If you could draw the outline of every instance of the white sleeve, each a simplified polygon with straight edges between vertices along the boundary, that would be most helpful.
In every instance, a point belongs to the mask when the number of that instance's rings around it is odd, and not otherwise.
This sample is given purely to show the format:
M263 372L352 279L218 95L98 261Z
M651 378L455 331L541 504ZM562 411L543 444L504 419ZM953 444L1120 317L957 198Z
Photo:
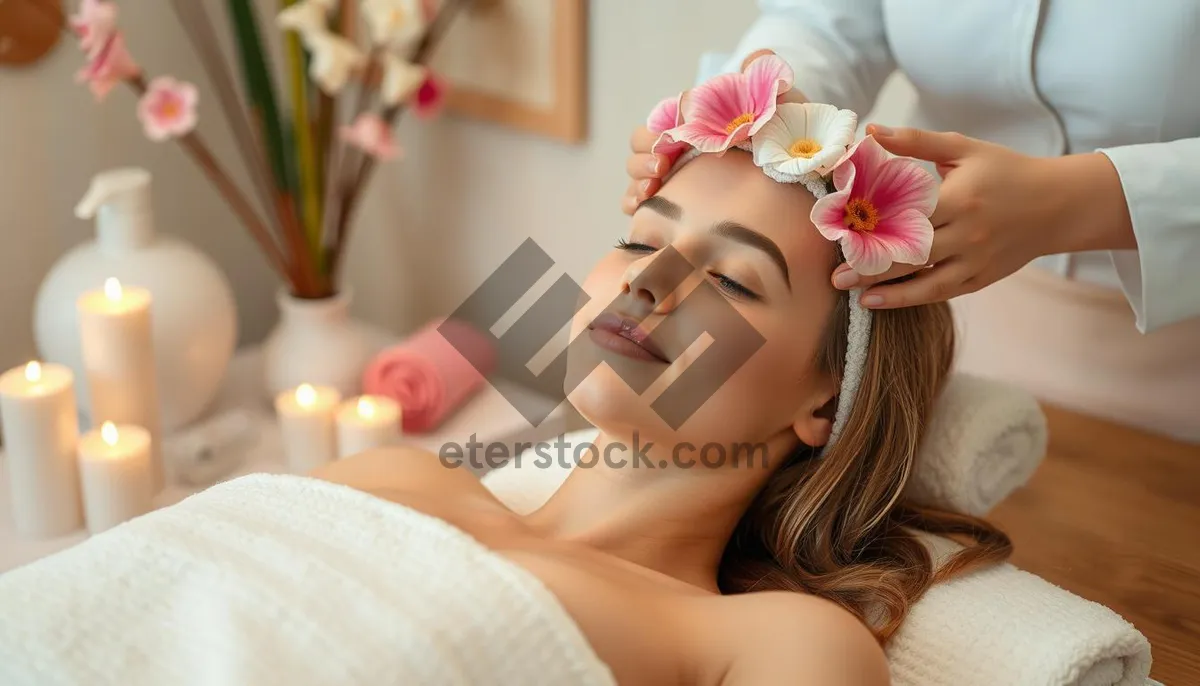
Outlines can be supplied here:
M1111 257L1124 291L1136 315L1137 328L1144 333L1200 314L1200 163L1200 137L1169 142L1123 146L1099 150L1110 159L1117 170L1124 192L1138 246L1137 250L1111 251Z
M883 84L895 67L886 36L881 0L759 0L760 16L743 37L732 55L708 53L701 60L699 82L719 73L737 72L746 56L759 49L771 49L791 65L796 75L795 85L810 101L827 103L853 110L864 116L870 111Z

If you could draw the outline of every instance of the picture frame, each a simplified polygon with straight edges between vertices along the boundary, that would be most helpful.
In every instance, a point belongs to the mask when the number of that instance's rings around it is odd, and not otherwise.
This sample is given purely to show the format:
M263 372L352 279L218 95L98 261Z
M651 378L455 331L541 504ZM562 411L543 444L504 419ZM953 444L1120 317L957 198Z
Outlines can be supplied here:
M569 143L581 143L586 137L588 0L482 0L464 15L449 32L429 66L447 82L446 111Z

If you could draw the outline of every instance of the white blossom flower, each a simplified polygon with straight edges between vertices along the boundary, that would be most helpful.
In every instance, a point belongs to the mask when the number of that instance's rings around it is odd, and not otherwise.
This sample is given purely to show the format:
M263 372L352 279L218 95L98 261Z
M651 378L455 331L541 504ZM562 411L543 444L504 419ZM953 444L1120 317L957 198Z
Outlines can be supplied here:
M306 42L312 35L329 32L328 17L333 0L302 0L283 10L277 15L276 22L281 28L298 32Z
M857 114L850 110L840 110L832 105L821 103L785 103L778 106L775 116L753 136L753 151L755 163L769 174L793 177L797 180L812 173L825 174L839 161L853 141L857 125Z
M366 63L367 58L353 43L332 32L308 33L305 41L312 54L310 69L310 75L325 93L332 95L342 90L354 71L362 68Z
M376 45L394 50L407 50L420 39L426 29L426 22L421 0L363 0L361 6L371 31L373 40Z
M381 57L384 71L380 91L380 96L383 103L390 107L395 106L406 100L420 87L427 77L427 72L424 67L410 63L390 53L386 53Z

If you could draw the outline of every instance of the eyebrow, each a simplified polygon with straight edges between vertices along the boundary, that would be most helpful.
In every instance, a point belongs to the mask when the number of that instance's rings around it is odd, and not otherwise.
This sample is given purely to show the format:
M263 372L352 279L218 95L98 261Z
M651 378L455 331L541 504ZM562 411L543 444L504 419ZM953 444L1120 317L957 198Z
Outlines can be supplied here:
M791 286L789 272L786 261L781 251L775 243L765 236L743 225L727 220L714 225L711 230L716 235L727 238L764 252L777 265L790 291ZM661 196L651 196L641 203L637 209L645 207L673 221L677 221L683 216L682 208L677 204Z

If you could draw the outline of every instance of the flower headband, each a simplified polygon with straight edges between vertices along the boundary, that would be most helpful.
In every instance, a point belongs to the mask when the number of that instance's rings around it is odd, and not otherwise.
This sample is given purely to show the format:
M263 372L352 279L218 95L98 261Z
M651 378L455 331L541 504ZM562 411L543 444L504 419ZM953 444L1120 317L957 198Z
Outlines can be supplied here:
M720 74L690 91L661 101L649 116L646 126L659 137L651 151L673 161L668 178L701 153L722 155L733 147L752 152L754 163L776 182L802 184L817 198L809 218L824 238L838 242L848 265L863 276L886 272L894 262L924 266L928 261L934 232L929 219L936 205L936 183L932 175L910 159L892 157L871 135L855 142L858 114L826 104L791 100L794 75L789 65L775 55L766 55L753 61L742 73ZM849 298L850 314L845 365L831 437L822 450L823 456L843 432L863 376L871 334L872 312L859 304L860 290L853 290Z

